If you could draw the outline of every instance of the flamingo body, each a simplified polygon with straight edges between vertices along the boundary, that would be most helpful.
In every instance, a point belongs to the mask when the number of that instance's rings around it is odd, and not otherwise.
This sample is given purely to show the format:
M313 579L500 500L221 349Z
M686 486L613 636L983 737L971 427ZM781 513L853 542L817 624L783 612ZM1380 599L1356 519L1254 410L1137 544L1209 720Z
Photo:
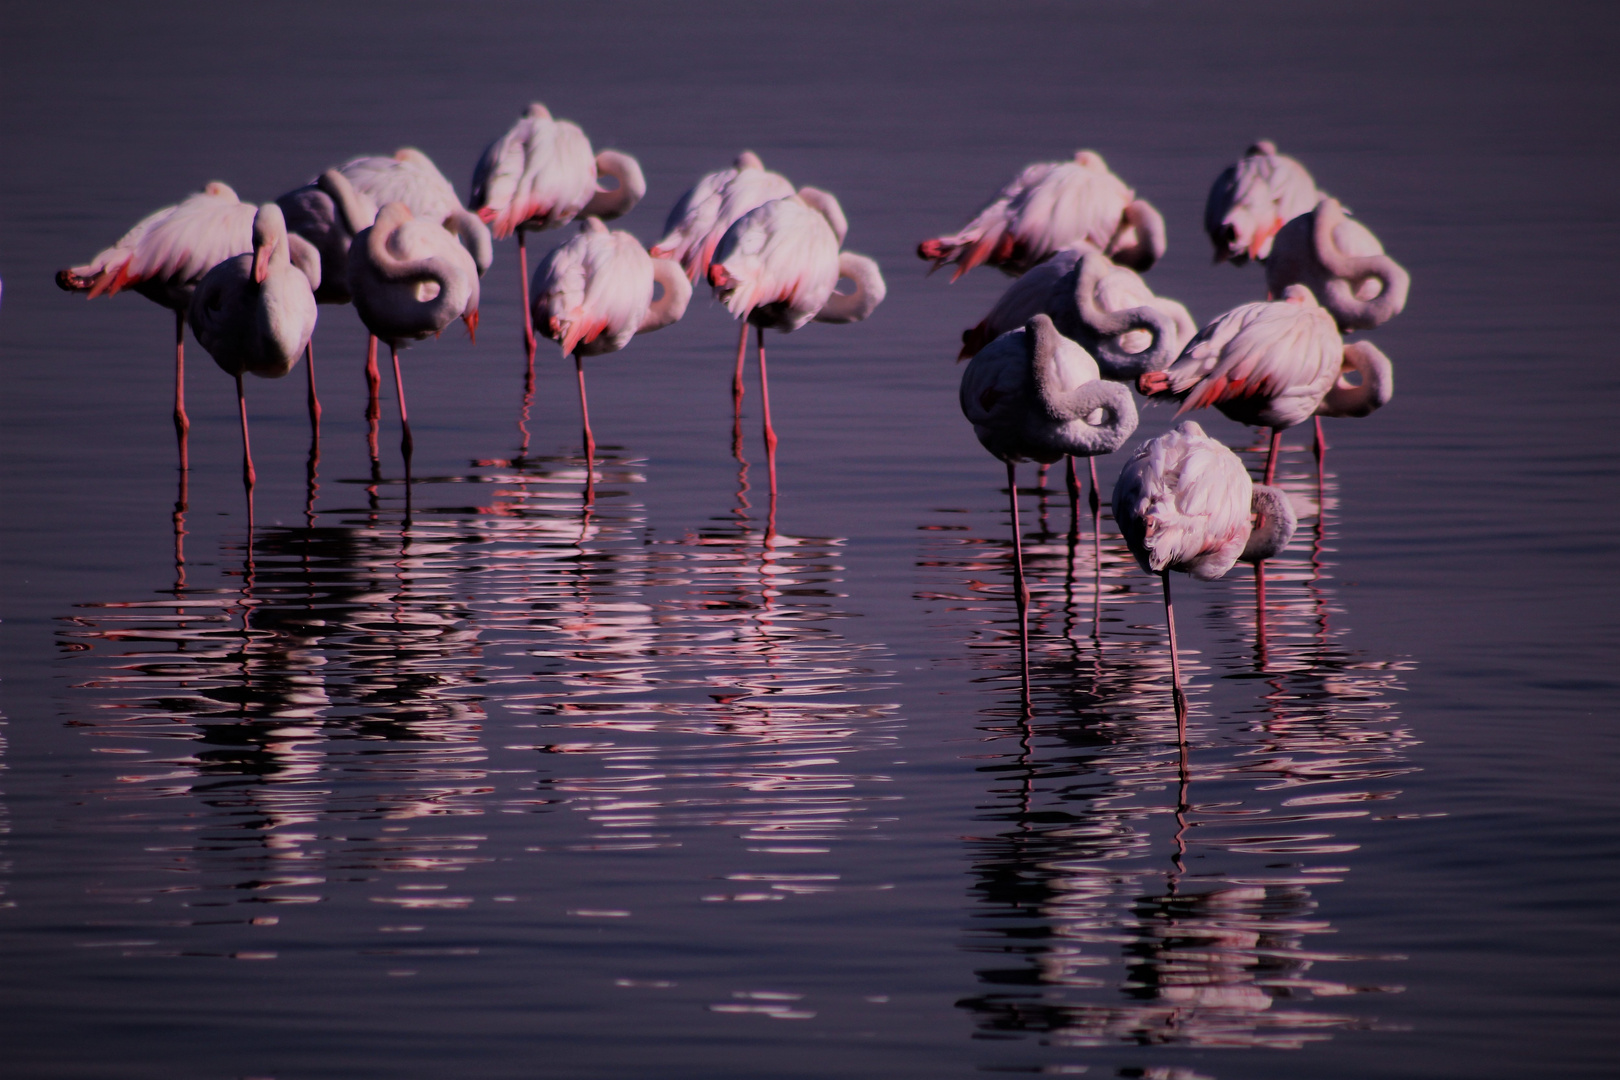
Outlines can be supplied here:
M1063 249L1073 247L1102 252L1122 264L1146 271L1166 249L1162 216L1111 172L1099 154L1083 149L1071 161L1030 165L1000 191L968 225L956 233L924 241L918 248L919 256L934 261L935 268L956 262L953 281L978 265L988 263L1016 277Z
M252 226L254 252L231 257L212 268L197 285L187 318L195 336L223 370L234 376L248 373L267 378L287 376L309 343L316 324L317 308L311 278L291 261L289 239L283 212L272 202L257 209Z
M339 167L339 171L357 191L367 196L379 207L395 202L404 204L416 219L437 224L454 234L473 259L477 273L480 277L491 264L493 251L489 228L479 217L463 206L450 182L421 150L406 147L399 150L393 157L365 156L354 158Z
M330 169L307 184L279 197L276 202L283 212L288 233L301 237L317 250L321 266L321 284L315 295L318 303L348 303L351 299L348 287L348 253L355 236L375 221L377 206L371 196L358 191L339 170Z
M707 174L685 193L672 209L665 225L665 237L652 250L653 255L677 259L693 284L705 278L716 248L728 229L738 218L769 201L793 195L795 190L785 177L765 169L759 157L750 151L743 151L732 168Z
M418 220L403 202L392 202L380 209L374 224L357 235L350 251L349 285L357 312L370 332L396 349L440 332L458 317L466 320L470 332L476 331L479 297L478 271L471 255L445 229L432 220Z
M587 217L578 235L549 253L537 268L533 283L533 318L540 331L560 343L564 355L599 355L620 350L637 334L671 325L683 315L691 296L691 285L673 261L652 257L629 232L608 230L599 218ZM654 303L655 283L663 283L665 296Z
M1313 209L1321 196L1310 173L1295 159L1278 153L1274 143L1263 139L1250 147L1243 158L1222 172L1208 194L1204 216L1205 228L1213 243L1217 262L1228 261L1241 266L1251 258L1264 259L1271 253L1273 238L1287 222Z
M1113 513L1127 544L1143 570L1154 575L1169 571L1184 572L1203 580L1218 580L1239 560L1250 538L1254 483L1237 455L1204 432L1198 424L1189 420L1139 447L1122 469L1113 491Z
M1411 282L1406 270L1386 255L1377 237L1361 223L1349 217L1335 199L1323 199L1310 211L1293 218L1277 232L1270 254L1264 259L1268 291L1277 296L1290 284L1303 284L1334 317L1341 330L1373 329L1403 311Z
M608 220L628 212L645 193L645 180L636 159L612 150L593 155L590 142L580 127L570 121L554 119L544 105L535 102L509 131L488 145L475 169L469 204L500 240L519 230L540 231L564 225L583 212ZM617 189L602 189L598 175L614 176L620 183Z

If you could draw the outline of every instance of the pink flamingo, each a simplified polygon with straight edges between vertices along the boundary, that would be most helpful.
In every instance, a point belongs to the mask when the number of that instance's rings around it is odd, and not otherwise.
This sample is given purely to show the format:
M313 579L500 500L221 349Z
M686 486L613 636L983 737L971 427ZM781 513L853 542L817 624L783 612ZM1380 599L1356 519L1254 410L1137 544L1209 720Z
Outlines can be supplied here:
M379 207L392 202L403 203L416 219L440 224L456 237L473 259L478 277L482 277L492 263L493 248L488 226L476 215L463 206L451 183L422 151L407 146L398 150L392 157L364 156L353 158L338 169L357 191L368 197ZM368 344L366 375L368 390L368 418L374 421L379 413L378 399L380 380L377 364L377 336L373 335Z
M1294 218L1277 231L1270 254L1264 260L1268 291L1276 297L1290 284L1304 284L1330 313L1342 331L1373 329L1403 311L1411 282L1406 270L1384 253L1382 246L1368 228L1348 217L1336 199L1324 198L1310 211Z
M318 318L315 292L321 280L318 260L304 268L294 266L284 215L278 204L268 203L257 208L252 221L252 252L231 257L215 266L197 283L187 317L197 340L224 371L235 377L243 446L243 478L248 497L250 529L252 518L252 493L256 477L251 455L243 381L244 372L267 378L285 377L308 347Z
M1274 486L1254 484L1235 453L1205 433L1198 424L1189 420L1139 447L1122 469L1113 492L1113 514L1128 546L1144 571L1161 577L1171 654L1174 705L1178 724L1178 742L1185 743L1186 701L1179 678L1179 662L1169 581L1170 571L1186 572L1202 580L1219 580L1239 559L1257 564L1279 553L1291 539L1297 522L1286 495Z
M470 204L482 220L491 225L498 240L515 233L519 250L525 339L531 383L536 343L530 305L525 233L563 226L582 213L609 220L629 212L645 194L646 186L640 165L632 156L609 149L593 155L589 141L580 127L570 121L554 119L544 105L534 102L515 125L487 147L474 171ZM601 186L600 177L614 178L618 186L608 190Z
M1007 185L960 232L923 241L917 250L920 257L933 261L935 269L952 262L958 263L952 281L985 262L1017 277L1060 250L1075 246L1104 253L1117 263L1145 272L1167 250L1164 222L1157 210L1127 187L1094 151L1080 150L1072 161L1029 165Z
M1275 235L1287 222L1315 207L1321 196L1310 173L1295 159L1279 154L1274 143L1262 139L1251 146L1242 159L1222 172L1208 194L1204 216L1205 228L1213 243L1216 262L1228 261L1241 266L1251 258L1262 260L1269 255Z
M1211 405L1238 422L1273 429L1264 482L1273 482L1282 431L1314 416L1366 416L1388 402L1393 394L1393 368L1385 354L1365 341L1344 345L1332 316L1303 285L1289 285L1280 300L1241 305L1210 322L1167 370L1143 374L1137 384L1143 395L1182 401L1178 414ZM1343 375L1354 371L1360 382L1352 385ZM1319 476L1324 445L1316 445Z
M732 168L706 174L676 202L665 223L665 237L650 250L655 257L675 258L682 265L693 284L706 279L713 254L724 234L739 217L767 202L795 194L791 182L779 174L765 169L758 155L745 149L736 159ZM740 412L743 395L743 374L749 326L746 320L741 327L733 386L735 442L740 441Z
M764 337L766 327L789 333L811 321L846 323L864 320L884 299L887 288L877 263L866 256L840 251L848 223L835 197L819 189L804 187L793 195L773 200L746 213L730 226L717 246L707 274L716 296L734 316L756 327L761 381L763 420L772 495L777 491L775 457L777 438L771 422ZM856 286L848 295L835 291L839 280L847 278Z
M159 209L141 220L111 247L97 254L89 263L59 271L55 279L63 290L87 292L91 299L129 288L175 312L175 389L174 418L182 471L190 467L186 440L190 427L184 400L184 331L186 315L199 280L219 262L253 249L254 205L242 203L228 185L215 181L176 205Z
M532 320L544 335L560 343L563 355L574 358L582 418L587 474L587 505L594 497L594 439L588 414L583 357L621 351L634 336L668 326L682 318L691 297L692 285L676 261L651 256L629 232L608 230L599 218L588 216L577 235L547 254L535 271ZM654 298L658 286L662 287L662 297Z
M349 286L357 312L370 333L389 345L402 426L402 449L408 470L413 446L397 351L414 341L437 335L458 317L466 322L470 338L475 338L478 319L479 275L472 255L436 221L417 219L403 202L391 202L380 208L374 224L357 235L349 253Z

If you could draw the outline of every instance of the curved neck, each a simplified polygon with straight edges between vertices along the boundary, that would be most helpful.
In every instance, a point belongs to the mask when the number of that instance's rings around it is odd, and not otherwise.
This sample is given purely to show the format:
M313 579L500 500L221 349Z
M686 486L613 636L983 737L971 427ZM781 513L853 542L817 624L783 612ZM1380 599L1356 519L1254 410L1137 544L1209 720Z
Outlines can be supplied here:
M835 291L822 308L814 317L814 321L829 323L847 323L865 320L886 297L886 284L877 263L868 257L849 252L839 254L838 266L840 279L848 279L854 283L855 291L849 294L842 294Z
M1338 200L1326 198L1319 202L1314 212L1313 245L1316 258L1332 278L1324 289L1323 306L1328 308L1343 329L1370 329L1387 321L1404 308L1411 281L1406 271L1387 255L1353 256L1342 251L1337 244L1334 232L1346 219ZM1370 278L1377 278L1381 287L1379 294L1371 300L1361 300L1355 287Z
M645 333L660 329L677 321L684 315L692 294L692 284L678 263L670 259L653 258L653 277L655 285L662 288L662 295L652 303L636 333Z
M844 242L848 229L847 219L836 197L830 193L814 187L806 186L798 190L797 195L803 203L826 218L840 245Z
M1134 244L1119 246L1116 241L1110 244L1107 254L1118 264L1140 271L1148 270L1167 250L1166 228L1161 214L1148 202L1138 199L1128 204L1122 214L1122 234L1127 226L1134 231L1136 239Z
M365 248L369 261L383 281L400 282L426 278L438 282L442 292L448 282L448 273L440 260L431 256L418 259L407 259L396 253L395 242L402 227L414 220L408 208L401 203L390 203L380 211L376 221L367 234Z
M361 195L338 169L328 169L316 180L316 186L330 197L338 210L345 229L351 238L375 222L377 208L369 197Z
M1297 518L1286 495L1280 488L1256 483L1252 490L1251 509L1254 519L1250 534L1240 557L1241 561L1256 563L1273 557L1281 552L1291 540L1297 526Z
M1104 311L1096 298L1103 276L1116 269L1106 256L1092 252L1083 256L1078 268L1075 299L1081 322L1096 338L1094 355L1107 378L1132 381L1144 373L1163 370L1174 360L1177 337L1173 319L1149 304L1115 312ZM1120 337L1133 330L1146 330L1152 338L1149 347L1138 354L1126 352L1120 346Z
M1387 404L1393 395L1393 367L1388 357L1374 345L1364 341L1345 344L1340 377L1324 397L1316 410L1317 415L1333 417L1363 417ZM1347 383L1342 376L1350 371L1356 372L1361 380L1357 386Z
M253 251L252 274L254 281L260 284L264 283L272 270L290 266L287 231L283 214L279 206L268 202L255 213L252 226Z
M444 225L447 230L454 234L473 259L478 274L481 278L492 263L493 254L492 239L489 227L476 214L458 207L445 220Z
M635 157L613 150L604 150L596 155L595 166L598 177L608 176L617 180L617 186L610 190L600 187L580 213L608 220L621 216L634 207L646 193L646 182L640 166Z

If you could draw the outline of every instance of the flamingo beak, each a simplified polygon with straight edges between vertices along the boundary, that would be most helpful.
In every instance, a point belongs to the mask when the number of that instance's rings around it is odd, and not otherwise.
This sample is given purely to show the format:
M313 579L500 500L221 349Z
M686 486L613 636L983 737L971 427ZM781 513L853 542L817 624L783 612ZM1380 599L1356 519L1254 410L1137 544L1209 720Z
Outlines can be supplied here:
M254 281L259 284L263 284L268 276L270 260L274 245L263 245L255 250L252 266L252 273Z
M479 320L479 310L475 308L470 312L464 314L463 317L468 329L470 342L476 343L476 331Z

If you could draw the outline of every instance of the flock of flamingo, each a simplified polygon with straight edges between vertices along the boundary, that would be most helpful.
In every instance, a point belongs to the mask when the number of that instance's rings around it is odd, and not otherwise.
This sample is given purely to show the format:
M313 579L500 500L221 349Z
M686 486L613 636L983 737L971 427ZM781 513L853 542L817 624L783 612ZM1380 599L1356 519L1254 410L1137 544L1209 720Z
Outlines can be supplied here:
M283 377L305 356L311 424L320 419L311 342L319 304L352 303L370 334L366 371L373 442L379 413L378 340L390 349L407 470L413 448L398 352L461 319L477 333L480 279L492 262L493 241L516 236L530 389L538 332L574 359L582 419L588 504L594 493L594 450L582 363L682 318L695 286L704 281L741 326L733 383L734 423L739 426L750 325L755 331L771 495L778 488L763 331L864 320L883 300L887 289L876 261L842 249L848 222L835 196L768 171L752 151L702 178L672 207L662 240L650 248L604 223L632 210L647 190L636 159L613 149L594 153L583 130L535 103L476 163L468 204L420 150L353 159L262 206L246 204L222 182L148 216L88 263L58 272L60 287L98 297L130 288L176 312L175 417L182 471L188 468L184 378L184 326L236 382L250 514L255 481L242 376ZM1290 542L1296 514L1273 482L1282 431L1314 418L1319 485L1324 447L1320 417L1365 416L1391 399L1393 367L1377 346L1341 335L1379 326L1403 310L1410 280L1370 231L1319 190L1303 165L1261 140L1217 178L1207 200L1204 223L1219 262L1263 264L1269 299L1239 306L1199 328L1182 304L1154 295L1142 278L1167 248L1163 217L1087 149L1068 161L1029 165L958 232L924 240L917 252L936 269L954 263L953 281L979 265L995 266L1016 279L983 319L962 334L960 404L982 445L1007 466L1020 630L1027 657L1027 606L1016 488L1016 463L1067 461L1067 486L1076 516L1082 487L1074 459L1089 462L1094 537L1100 547L1100 499L1094 458L1120 449L1138 426L1134 394L1180 402L1179 414L1206 406L1272 432L1263 483L1254 483L1236 454L1189 420L1135 449L1112 491L1113 517L1141 568L1162 581L1172 664L1173 699L1184 743L1185 711L1168 573L1218 580L1240 560L1260 566ZM580 230L528 272L525 236L579 220Z

